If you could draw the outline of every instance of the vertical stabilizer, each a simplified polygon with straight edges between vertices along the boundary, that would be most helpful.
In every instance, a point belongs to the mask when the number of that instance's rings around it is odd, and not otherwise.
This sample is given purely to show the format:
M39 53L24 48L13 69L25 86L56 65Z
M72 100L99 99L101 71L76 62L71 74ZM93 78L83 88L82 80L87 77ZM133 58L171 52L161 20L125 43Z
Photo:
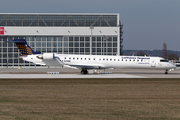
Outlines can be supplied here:
M41 52L34 52L31 48L27 43L25 39L17 39L10 41L6 41L10 43L11 42L16 43L16 45L20 51L22 56L36 54L41 54Z

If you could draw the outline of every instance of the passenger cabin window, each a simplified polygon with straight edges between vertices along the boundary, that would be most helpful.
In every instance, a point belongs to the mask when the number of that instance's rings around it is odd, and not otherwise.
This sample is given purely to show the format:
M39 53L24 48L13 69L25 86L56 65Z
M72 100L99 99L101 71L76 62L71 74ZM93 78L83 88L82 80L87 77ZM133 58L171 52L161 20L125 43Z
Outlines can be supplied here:
M161 60L159 61L161 62L170 62L167 60L163 59Z
M73 60L75 59L74 57Z
M67 57L63 58L66 59L66 58Z
M86 61L86 58L85 59Z
M68 58L71 59L71 57Z
M81 59L82 61L82 58Z

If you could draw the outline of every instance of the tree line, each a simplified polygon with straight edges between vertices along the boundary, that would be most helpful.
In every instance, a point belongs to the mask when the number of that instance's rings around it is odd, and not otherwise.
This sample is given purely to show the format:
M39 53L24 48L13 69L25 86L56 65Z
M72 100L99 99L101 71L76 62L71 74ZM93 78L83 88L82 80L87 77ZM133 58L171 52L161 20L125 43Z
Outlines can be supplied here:
M175 51L167 50L167 46L165 42L163 45L163 49L161 50L152 50L154 51L146 50L123 50L123 55L128 55L132 56L130 55L145 56L157 56L162 57L169 60L179 60L180 56L180 51Z
M162 54L163 55L158 57L163 57L164 59L173 60L179 60L179 56L177 54L173 53L168 54L167 52L168 51L163 49ZM137 55L138 56L150 56L144 52L141 50L140 50Z
M167 46L165 42L163 45L162 57L169 60L179 60L179 56L177 54L173 53L168 54L167 51Z

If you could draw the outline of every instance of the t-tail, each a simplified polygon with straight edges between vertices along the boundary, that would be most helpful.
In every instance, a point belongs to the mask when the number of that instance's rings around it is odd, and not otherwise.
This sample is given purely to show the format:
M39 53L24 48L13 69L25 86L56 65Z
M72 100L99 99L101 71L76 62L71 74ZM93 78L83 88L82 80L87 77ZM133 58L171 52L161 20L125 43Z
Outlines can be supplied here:
M14 42L12 43L16 43L16 45L20 51L22 56L29 55L37 54L41 54L41 52L34 52L31 48L27 43L25 39L13 39L15 40L7 41L9 43Z

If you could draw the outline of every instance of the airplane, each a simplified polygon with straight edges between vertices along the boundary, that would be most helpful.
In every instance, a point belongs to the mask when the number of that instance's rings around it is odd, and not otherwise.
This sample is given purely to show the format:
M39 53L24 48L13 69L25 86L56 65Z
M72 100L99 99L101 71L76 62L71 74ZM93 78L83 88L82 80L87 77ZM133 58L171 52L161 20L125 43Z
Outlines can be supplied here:
M21 53L20 59L40 65L52 66L56 66L69 68L76 69L81 69L81 74L88 74L88 70L93 69L104 69L115 68L144 69L156 69L165 70L165 74L168 74L168 71L174 70L176 67L175 65L169 62L165 59L160 57L137 56L118 56L98 55L81 55L67 54L47 53L36 52L32 50L30 46L27 43L25 39L13 39L15 40L7 41L9 43L15 43Z

